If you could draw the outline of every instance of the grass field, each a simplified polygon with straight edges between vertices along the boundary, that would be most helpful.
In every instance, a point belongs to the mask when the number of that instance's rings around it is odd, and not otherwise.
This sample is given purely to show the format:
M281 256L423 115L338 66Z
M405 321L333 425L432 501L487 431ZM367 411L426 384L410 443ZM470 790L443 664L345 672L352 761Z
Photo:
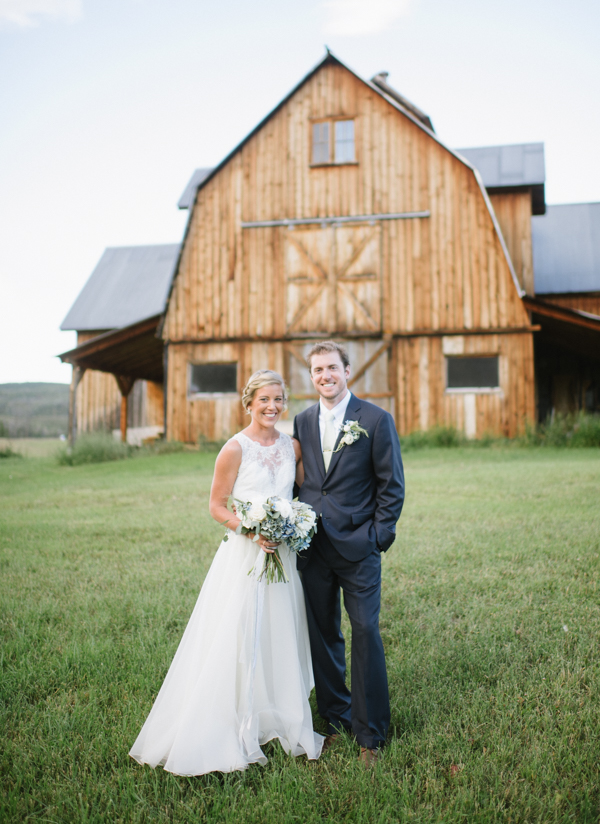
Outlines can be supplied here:
M1 822L304 822L598 822L600 815L600 566L600 451L484 448L411 452L406 455L407 499L395 546L385 555L382 631L386 647L392 699L392 728L384 759L372 774L359 767L356 746L348 739L317 762L288 759L276 744L266 746L270 764L237 774L184 778L138 766L127 755L167 670L222 533L206 514L214 455L185 453L77 467L60 467L50 458L5 459L0 464L0 575L2 634Z

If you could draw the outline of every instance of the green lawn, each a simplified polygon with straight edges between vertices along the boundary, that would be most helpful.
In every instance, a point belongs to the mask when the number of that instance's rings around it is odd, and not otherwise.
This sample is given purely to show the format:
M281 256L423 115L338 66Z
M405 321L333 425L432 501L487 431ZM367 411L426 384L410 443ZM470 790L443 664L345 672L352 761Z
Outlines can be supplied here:
M412 451L406 456L407 499L396 543L385 557L382 629L387 652L392 700L392 731L382 764L369 774L357 762L357 749L349 739L315 763L287 758L277 745L267 745L270 762L238 774L183 778L138 766L127 755L167 670L223 531L206 514L214 455L183 453L71 468L58 466L49 458L4 459L0 463L0 587L2 628L0 818L2 822L305 822L598 822L600 815L600 662L599 657L600 451L503 448Z

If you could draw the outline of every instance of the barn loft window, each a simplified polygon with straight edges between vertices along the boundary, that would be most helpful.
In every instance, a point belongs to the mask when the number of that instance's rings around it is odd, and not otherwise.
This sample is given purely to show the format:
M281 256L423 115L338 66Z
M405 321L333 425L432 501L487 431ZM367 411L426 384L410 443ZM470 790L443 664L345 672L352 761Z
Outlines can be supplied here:
M330 162L330 122L313 123L313 151L312 162L315 164L322 164Z
M339 120L334 123L335 130L334 163L341 163L354 162L355 158L354 139L354 120Z
M499 390L499 362L498 355L493 356L460 357L447 357L447 390L458 392L473 391L478 392Z
M190 364L190 375L189 390L191 395L224 394L237 393L237 363L216 363Z
M335 119L312 123L312 165L343 164L356 162L355 145L355 125L353 119Z

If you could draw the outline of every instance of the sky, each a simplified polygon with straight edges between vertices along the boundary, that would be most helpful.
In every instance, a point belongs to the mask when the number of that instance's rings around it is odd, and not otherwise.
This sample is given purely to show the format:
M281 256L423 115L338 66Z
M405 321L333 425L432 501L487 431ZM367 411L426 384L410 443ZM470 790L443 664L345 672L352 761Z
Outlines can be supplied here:
M194 169L217 164L325 54L325 46L365 79L388 70L388 82L430 116L438 135L450 148L544 141L546 157L546 198L548 203L600 201L600 166L597 142L600 131L600 3L596 0L307 0L293 3L277 0L0 0L0 383L35 381L69 383L72 370L55 356L75 346L75 332L59 332L59 326L107 246L180 242L188 213L177 210L176 203Z

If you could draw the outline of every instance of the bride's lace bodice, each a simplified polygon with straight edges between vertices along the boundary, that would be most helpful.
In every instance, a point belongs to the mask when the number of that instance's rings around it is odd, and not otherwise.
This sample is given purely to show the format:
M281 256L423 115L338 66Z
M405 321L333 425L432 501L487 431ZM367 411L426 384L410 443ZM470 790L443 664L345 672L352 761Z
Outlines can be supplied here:
M291 437L281 432L278 439L273 445L265 447L240 432L232 437L240 444L242 451L242 460L232 492L232 497L242 501L256 501L275 495L290 500L293 496L293 487L296 470L296 461Z

